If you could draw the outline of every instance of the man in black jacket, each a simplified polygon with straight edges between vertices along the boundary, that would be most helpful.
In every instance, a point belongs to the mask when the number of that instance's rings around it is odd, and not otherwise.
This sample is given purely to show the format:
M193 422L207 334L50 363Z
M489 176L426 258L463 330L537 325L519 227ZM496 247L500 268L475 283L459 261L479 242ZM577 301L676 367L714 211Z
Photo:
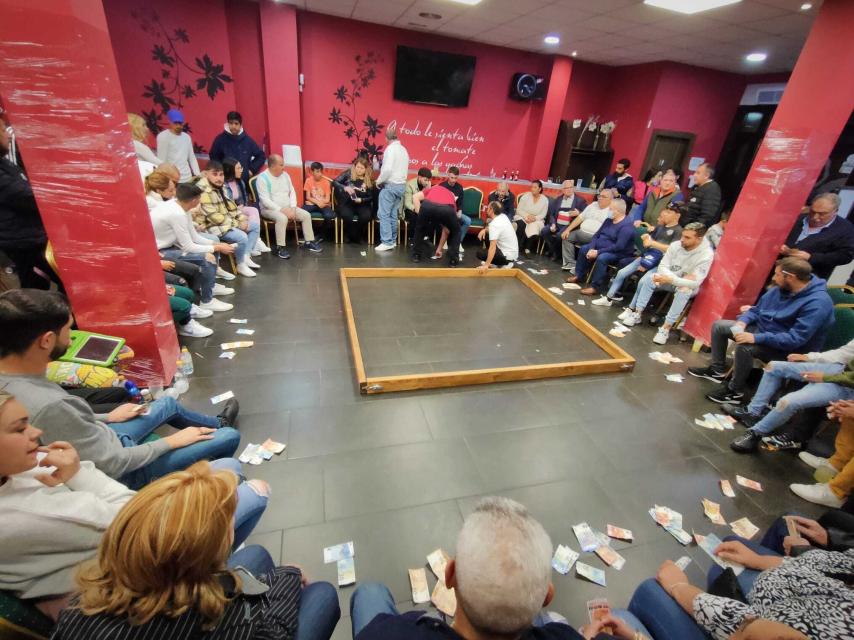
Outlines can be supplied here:
M0 120L0 248L16 266L22 288L50 289L50 283L33 270L37 268L55 282L62 289L61 281L47 262L44 255L47 243L47 237L31 187L22 170L5 157L9 151L9 138L4 124Z
M847 264L854 259L854 225L838 215L840 200L839 195L832 193L822 193L813 200L808 213L799 216L785 243L781 248L781 255L785 257L797 257L808 261L819 278L828 279L836 267Z
M265 153L253 139L246 134L242 126L242 115L238 112L232 111L227 114L227 120L224 130L213 141L209 155L210 159L221 162L228 157L238 160L243 168L242 180L247 188L250 177L259 174L266 161Z
M715 168L708 163L703 163L695 171L693 175L695 185L690 192L685 210L682 215L680 223L683 227L689 223L700 222L708 228L717 223L720 217L722 195L720 187L714 180Z
M502 206L502 212L512 220L515 214L516 196L510 191L506 181L502 181L497 184L496 190L491 192L488 197L488 203L496 201Z

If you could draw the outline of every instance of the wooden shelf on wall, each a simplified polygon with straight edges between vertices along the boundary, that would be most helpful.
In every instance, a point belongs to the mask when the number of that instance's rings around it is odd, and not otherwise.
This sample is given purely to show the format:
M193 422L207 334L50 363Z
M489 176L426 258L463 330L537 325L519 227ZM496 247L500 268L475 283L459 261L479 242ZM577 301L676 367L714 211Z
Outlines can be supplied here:
M554 152L549 174L557 183L566 179L576 181L581 178L583 187L589 187L594 176L598 184L610 170L614 154L612 149L603 150L578 145L583 128L573 129L569 121L563 120L560 124ZM595 135L588 132L587 136L592 144Z

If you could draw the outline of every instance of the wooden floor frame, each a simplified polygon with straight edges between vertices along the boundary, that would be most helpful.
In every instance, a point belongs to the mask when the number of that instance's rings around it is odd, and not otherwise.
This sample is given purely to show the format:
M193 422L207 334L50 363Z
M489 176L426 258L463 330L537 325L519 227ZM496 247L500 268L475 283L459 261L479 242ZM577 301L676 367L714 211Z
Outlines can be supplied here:
M362 394L373 394L398 391L451 387L499 382L540 379L612 372L628 372L634 369L635 359L609 339L541 285L518 269L492 269L485 273L472 269L432 268L340 268L340 281L347 326L359 388ZM611 357L605 359L471 370L387 376L367 377L352 308L348 280L352 278L410 278L414 279L463 278L515 278L526 286Z

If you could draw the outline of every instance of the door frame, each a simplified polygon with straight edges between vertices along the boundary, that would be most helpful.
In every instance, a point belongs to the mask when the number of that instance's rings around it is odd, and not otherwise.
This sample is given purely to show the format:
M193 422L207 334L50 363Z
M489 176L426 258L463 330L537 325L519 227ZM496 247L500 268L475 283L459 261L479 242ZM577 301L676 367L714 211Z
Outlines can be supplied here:
M663 136L684 139L687 143L686 157L683 161L683 164L690 160L691 154L696 137L696 134L688 132L682 131L663 129L654 129L651 134L641 172L638 178L642 179L650 167L649 166L655 141L657 136ZM680 168L680 177L685 178L686 176L685 165Z

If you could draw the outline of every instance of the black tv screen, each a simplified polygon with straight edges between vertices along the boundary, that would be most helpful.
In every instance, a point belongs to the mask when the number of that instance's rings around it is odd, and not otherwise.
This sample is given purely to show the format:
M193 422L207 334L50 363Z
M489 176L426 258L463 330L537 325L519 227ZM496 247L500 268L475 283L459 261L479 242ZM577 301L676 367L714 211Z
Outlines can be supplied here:
M468 105L476 60L474 56L460 55L426 50L402 46L398 46L394 90L394 99L409 102L425 103L451 107L464 107Z

